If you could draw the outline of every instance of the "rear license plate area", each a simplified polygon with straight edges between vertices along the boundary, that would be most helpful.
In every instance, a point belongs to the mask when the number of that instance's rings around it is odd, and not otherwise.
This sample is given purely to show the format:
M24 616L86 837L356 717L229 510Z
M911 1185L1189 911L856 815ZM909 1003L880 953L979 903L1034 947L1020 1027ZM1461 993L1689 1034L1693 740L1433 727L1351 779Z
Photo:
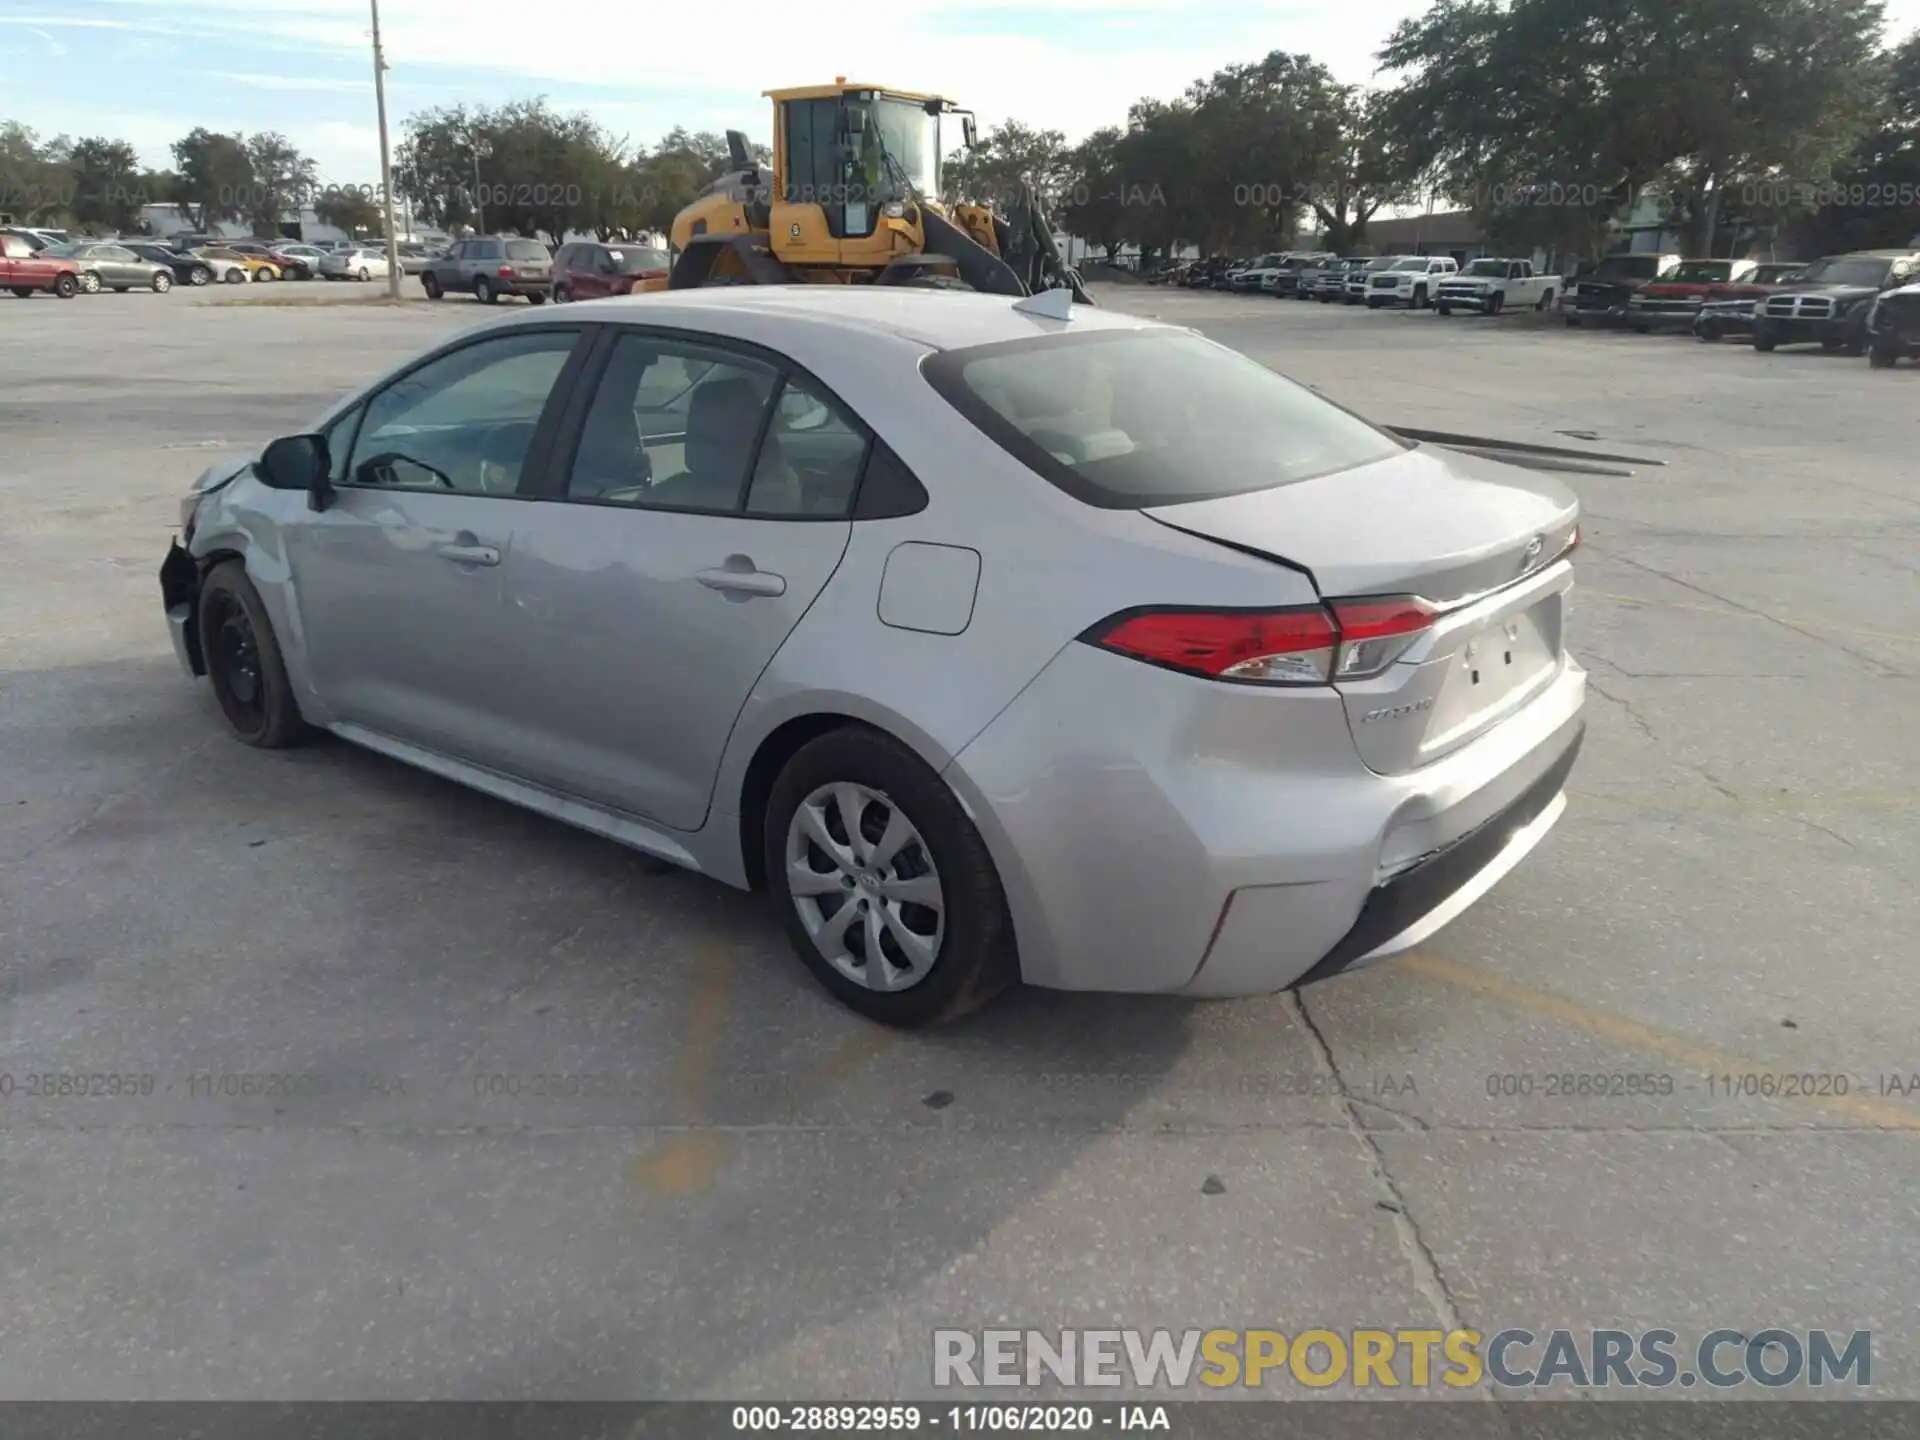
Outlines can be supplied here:
M1494 619L1459 644L1437 698L1429 739L1443 743L1464 729L1479 727L1523 701L1560 662L1562 639L1562 595L1557 592L1542 597L1527 608Z

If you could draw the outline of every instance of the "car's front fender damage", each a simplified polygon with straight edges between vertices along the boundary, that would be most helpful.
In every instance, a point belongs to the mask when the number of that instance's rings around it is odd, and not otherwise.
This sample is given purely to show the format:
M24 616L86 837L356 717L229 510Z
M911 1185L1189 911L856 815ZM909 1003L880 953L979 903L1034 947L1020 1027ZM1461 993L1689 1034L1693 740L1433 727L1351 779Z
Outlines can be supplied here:
M204 677L207 671L195 620L201 577L199 564L175 539L170 546L159 573L165 612L176 655L189 677Z

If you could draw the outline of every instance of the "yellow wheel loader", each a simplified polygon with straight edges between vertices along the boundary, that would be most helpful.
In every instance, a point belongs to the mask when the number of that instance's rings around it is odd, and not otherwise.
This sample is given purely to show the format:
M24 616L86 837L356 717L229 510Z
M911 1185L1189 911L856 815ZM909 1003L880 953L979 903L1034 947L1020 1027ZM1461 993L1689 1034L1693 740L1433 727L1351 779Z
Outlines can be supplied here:
M837 80L832 85L767 92L775 107L772 169L754 163L742 132L728 131L732 170L675 217L670 236L676 255L665 289L724 284L862 283L957 288L1020 297L1051 289L1068 290L1076 303L1093 304L1077 272L1065 263L1029 182L1020 182L1001 216L985 205L941 205L942 116L958 115L967 147L978 145L973 115L941 98Z

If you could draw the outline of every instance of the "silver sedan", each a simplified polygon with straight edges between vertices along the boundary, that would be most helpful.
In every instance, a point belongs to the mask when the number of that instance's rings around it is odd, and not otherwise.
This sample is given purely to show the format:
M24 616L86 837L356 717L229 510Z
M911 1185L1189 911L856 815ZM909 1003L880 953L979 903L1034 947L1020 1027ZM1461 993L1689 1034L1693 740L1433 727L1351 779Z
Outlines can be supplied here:
M889 1024L923 1024L960 1013L1016 979L1047 987L1218 996L1275 992L1409 947L1455 917L1537 845L1559 816L1583 729L1584 672L1561 645L1578 505L1558 479L1380 429L1196 333L1086 307L904 289L802 286L677 292L538 311L445 341L261 452L211 467L188 496L161 576L165 613L186 672L207 678L231 732L251 746L284 747L323 731L771 898L803 962L844 1003Z

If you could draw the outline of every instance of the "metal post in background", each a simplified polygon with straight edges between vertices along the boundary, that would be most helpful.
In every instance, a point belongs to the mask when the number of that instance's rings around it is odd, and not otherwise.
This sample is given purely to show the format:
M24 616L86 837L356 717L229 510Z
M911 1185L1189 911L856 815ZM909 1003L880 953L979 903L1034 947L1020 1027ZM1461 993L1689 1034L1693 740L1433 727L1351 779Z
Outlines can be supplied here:
M375 87L379 137L382 196L387 243L388 285L390 298L399 299L401 271L394 211L388 128L384 92L384 74L386 67L381 46L378 13L378 0L370 0Z

